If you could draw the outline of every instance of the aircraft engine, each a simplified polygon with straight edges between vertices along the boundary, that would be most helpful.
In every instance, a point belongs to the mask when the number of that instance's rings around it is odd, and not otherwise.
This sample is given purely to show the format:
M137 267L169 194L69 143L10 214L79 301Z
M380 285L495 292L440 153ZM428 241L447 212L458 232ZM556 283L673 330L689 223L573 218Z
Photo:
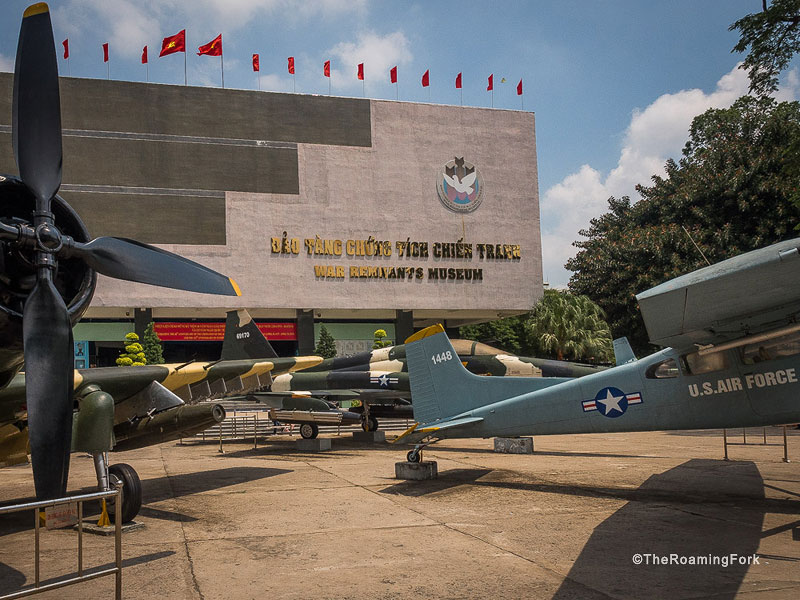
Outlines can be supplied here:
M33 248L27 247L12 241L0 241L0 372L15 371L22 361L22 322L24 305L36 283L36 268ZM88 308L96 285L96 273L79 257L60 259L54 279L55 286L65 300L70 321L74 325ZM0 175L0 223L12 226L33 226L34 221L35 199L26 186L16 177ZM79 242L86 243L91 239L85 226L76 212L58 195L52 201L52 208L59 231Z

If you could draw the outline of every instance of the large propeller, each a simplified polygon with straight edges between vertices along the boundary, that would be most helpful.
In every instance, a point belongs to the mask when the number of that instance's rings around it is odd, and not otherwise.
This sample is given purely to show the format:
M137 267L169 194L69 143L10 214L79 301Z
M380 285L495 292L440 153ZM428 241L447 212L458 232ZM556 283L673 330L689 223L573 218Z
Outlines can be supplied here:
M51 204L61 184L62 160L60 107L57 63L48 5L39 2L24 11L17 50L13 94L13 146L20 177L35 199L32 225L21 223L0 223L0 241L13 244L31 255L36 271L36 282L25 304L23 314L23 335L26 381L26 394L32 463L37 498L47 499L65 495L71 440L73 398L72 333L68 308L53 282L59 259L78 258L99 273L115 278L179 289L226 295L239 295L239 288L232 279L182 257L142 243L121 238L103 237L84 243L62 234L54 220Z

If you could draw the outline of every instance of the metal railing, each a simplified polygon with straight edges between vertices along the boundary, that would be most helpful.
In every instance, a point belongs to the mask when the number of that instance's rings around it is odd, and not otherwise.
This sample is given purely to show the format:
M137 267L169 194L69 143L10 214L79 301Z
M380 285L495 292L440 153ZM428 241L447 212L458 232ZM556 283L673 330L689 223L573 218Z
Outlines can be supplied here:
M299 425L295 424L293 428L288 425L275 425L269 415L269 409L249 408L242 410L231 409L226 406L226 418L221 422L190 438L183 438L180 443L191 440L200 441L211 441L218 442L221 453L224 440L239 440L246 441L251 440L255 449L258 445L258 439L278 436L295 435L299 437ZM319 434L340 435L362 430L360 425L327 425L319 424ZM409 426L411 421L407 419L380 419L380 431L405 431Z
M748 445L771 446L783 446L783 462L791 462L788 456L787 425L773 427L782 428L783 439L782 443L772 443L767 441L767 427L762 427L763 442L747 442L747 429L742 427L742 442L734 442L728 441L728 433L726 429L723 429L724 461L730 460L728 454L728 446L735 446L740 445L744 446Z
M121 516L122 496L122 483L117 483L114 490L8 506L0 507L0 515L30 510L34 512L35 527L34 542L34 585L0 597L0 600L20 598L106 576L115 575L115 599L120 600L122 588ZM78 537L77 548L78 554L77 575L42 585L40 575L40 514L44 509L77 503L77 529ZM115 536L115 567L84 573L83 558L83 504L87 501L103 500L115 498L114 506Z

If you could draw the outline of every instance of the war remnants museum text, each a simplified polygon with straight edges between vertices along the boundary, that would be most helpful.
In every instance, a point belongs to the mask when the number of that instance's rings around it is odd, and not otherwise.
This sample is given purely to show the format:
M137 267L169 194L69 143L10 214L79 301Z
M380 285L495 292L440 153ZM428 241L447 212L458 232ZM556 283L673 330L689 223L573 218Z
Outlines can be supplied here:
M404 240L378 240L371 236L366 239L328 239L317 236L310 238L289 237L286 231L280 236L271 238L271 254L336 258L341 256L368 259L386 259L393 256L416 261L440 260L469 261L519 261L521 257L521 244L495 243L478 243L464 242L462 238L454 242L436 242ZM483 268L398 265L391 266L379 265L354 265L314 264L315 278L332 280L355 279L384 279L450 281L483 281Z

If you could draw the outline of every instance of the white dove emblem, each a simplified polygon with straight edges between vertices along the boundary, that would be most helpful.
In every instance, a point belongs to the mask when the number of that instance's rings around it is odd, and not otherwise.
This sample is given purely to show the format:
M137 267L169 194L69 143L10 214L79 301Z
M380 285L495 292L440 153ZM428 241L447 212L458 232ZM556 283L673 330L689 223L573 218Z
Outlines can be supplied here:
M470 194L474 191L473 186L477 175L476 171L473 171L460 180L457 175L451 177L445 173L443 176L445 181L450 187L454 188L457 193L463 193Z

